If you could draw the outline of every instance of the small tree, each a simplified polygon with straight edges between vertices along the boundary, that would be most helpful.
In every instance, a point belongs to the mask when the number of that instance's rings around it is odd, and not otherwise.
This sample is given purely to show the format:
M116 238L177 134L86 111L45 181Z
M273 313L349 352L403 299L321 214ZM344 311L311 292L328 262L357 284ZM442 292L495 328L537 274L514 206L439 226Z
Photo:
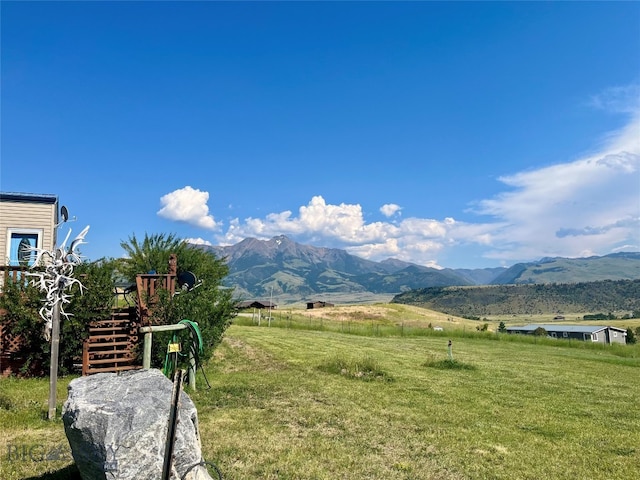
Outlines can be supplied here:
M627 328L626 333L626 343L629 344L635 344L637 341L636 336L632 328Z
M533 335L536 336L547 336L548 334L548 332L542 327L538 327L533 331Z
M498 330L501 333L506 333L507 331L507 329L505 324L502 320L499 325Z
M158 302L154 307L154 314L164 323L177 323L185 318L198 323L203 337L204 348L203 359L208 359L212 354L215 347L219 344L235 313L235 304L232 290L222 286L222 281L228 273L228 266L212 253L178 239L174 234L155 234L150 236L146 234L143 241L139 241L134 235L120 244L128 254L128 258L124 259L121 268L122 273L133 282L137 274L152 271L165 274L168 270L169 256L173 253L177 254L178 266L178 274L189 270L203 283L189 292L181 292L172 298L165 292L160 292ZM159 367L165 357L166 345L173 334L169 332L165 334L155 334L152 355L152 363Z

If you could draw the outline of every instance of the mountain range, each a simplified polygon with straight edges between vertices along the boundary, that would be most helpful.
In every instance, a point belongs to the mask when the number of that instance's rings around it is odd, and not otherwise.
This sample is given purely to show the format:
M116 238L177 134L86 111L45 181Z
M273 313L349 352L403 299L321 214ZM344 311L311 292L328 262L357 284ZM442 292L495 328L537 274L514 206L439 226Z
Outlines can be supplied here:
M230 271L224 282L226 286L235 288L236 296L243 298L268 298L276 295L280 300L291 299L301 301L321 295L325 297L335 294L395 294L421 288L453 286L521 284L569 283L607 280L640 279L640 252L624 252L607 255L573 259L565 258L546 258L530 263L519 263L508 268L504 267L476 269L436 269L394 259L375 262L352 255L341 249L316 247L297 243L282 234L269 240L248 238L232 246L201 246L221 258L225 258Z

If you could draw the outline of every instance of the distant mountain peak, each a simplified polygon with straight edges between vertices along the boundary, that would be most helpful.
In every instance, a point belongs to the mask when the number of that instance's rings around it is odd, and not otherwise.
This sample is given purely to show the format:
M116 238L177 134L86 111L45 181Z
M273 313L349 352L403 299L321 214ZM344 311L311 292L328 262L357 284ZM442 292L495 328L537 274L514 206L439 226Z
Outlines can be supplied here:
M414 289L451 286L525 283L566 283L607 279L640 278L640 252L622 252L602 257L591 257L587 259L546 258L536 262L516 264L509 268L502 267L479 269L436 269L392 258L377 262L351 255L345 250L300 244L285 235L277 235L266 241L249 237L232 246L203 247L226 259L230 273L223 283L227 286L236 288L239 295L250 297L263 297L272 293L282 298L299 299L317 295L325 296L332 293L355 293L394 294Z

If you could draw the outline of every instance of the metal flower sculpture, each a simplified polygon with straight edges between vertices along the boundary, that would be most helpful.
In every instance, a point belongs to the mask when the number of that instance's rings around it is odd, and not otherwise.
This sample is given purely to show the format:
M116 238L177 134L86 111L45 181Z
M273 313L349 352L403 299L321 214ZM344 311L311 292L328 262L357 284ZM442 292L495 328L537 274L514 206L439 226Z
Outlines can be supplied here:
M46 262L42 272L30 272L26 274L33 277L32 284L46 293L45 304L39 311L40 316L45 320L45 337L48 341L51 335L52 321L54 309L58 304L61 315L67 318L72 314L65 312L63 306L70 302L71 295L65 292L75 284L79 286L81 294L84 287L81 282L73 277L74 267L82 262L81 257L77 249L79 245L86 243L84 239L90 227L86 226L71 243L68 249L66 245L71 233L70 229L62 244L52 252L47 250L30 247L36 254L34 265L39 265L45 256L50 258L51 262Z

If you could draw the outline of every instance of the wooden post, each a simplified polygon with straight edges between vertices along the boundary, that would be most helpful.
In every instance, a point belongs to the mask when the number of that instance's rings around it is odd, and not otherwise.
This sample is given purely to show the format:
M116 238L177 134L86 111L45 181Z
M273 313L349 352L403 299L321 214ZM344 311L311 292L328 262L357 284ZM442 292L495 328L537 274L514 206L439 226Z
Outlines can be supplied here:
M144 337L143 360L143 369L150 369L151 357L152 335L152 331L146 331Z
M271 288L270 302L269 309L269 314L268 325L270 328L271 324L272 306L273 290L273 285Z
M146 326L140 327L139 331L144 334L143 365L143 369L149 369L151 362L152 332L173 331L189 328L184 324L174 324L172 325L164 325ZM189 385L195 392L196 388L196 365L195 358L190 350L189 355Z
M82 372L82 376L84 376L88 375L89 365L89 338L86 338L83 342L83 353Z
M52 319L51 342L50 377L48 407L48 420L54 420L56 415L57 378L58 369L59 349L60 316L60 303L58 302L53 306Z
M197 367L194 355L191 348L189 350L189 359L188 378L188 382L190 387L194 392L196 389L196 375Z

